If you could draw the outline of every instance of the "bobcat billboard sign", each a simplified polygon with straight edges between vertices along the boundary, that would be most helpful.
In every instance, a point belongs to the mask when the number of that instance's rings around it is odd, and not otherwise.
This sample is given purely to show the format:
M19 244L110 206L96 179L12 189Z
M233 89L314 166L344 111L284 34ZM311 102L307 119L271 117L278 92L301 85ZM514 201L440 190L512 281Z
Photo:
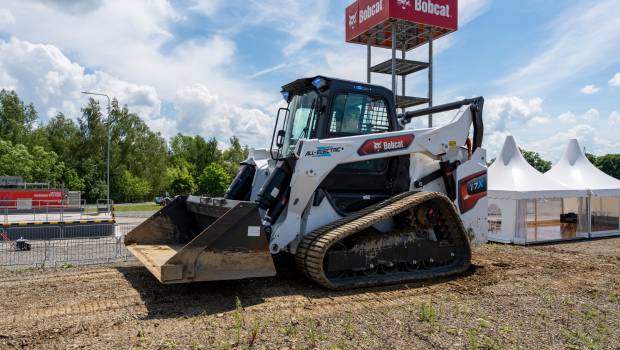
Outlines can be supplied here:
M366 41L361 36L378 25L387 23L394 20L410 22L417 25L435 27L441 35L435 33L435 37L454 31L458 30L458 4L457 0L359 0L347 7L345 19L346 27L346 41L361 43ZM386 42L382 43L374 43L375 46L380 46L389 47L389 43Z

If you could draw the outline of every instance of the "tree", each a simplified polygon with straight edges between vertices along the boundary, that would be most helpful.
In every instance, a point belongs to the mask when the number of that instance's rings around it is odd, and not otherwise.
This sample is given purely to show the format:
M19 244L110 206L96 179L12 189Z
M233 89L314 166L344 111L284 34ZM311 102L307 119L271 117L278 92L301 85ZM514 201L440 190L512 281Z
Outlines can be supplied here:
M34 124L38 118L37 112L32 104L27 105L21 101L15 91L9 91L2 89L0 92L0 139L10 141L14 144L28 144L30 134L33 128Z
M32 173L34 165L34 161L26 146L20 144L14 146L10 140L0 140L0 176L22 176L27 181L32 181Z
M75 162L79 160L75 158L75 153L83 142L80 138L80 130L73 120L66 118L63 113L58 113L54 118L50 119L46 125L36 130L37 134L42 134L41 137L36 137L37 143L49 150L53 151L66 163L70 166L75 166Z
M192 164L193 168L189 169L194 177L198 177L206 166L212 163L219 163L222 159L222 153L218 148L218 143L216 139L212 138L207 141L199 135L193 137L180 134L176 134L170 141L171 154L173 163L178 166L185 162Z
M552 165L550 161L545 160L536 152L528 151L521 148L521 152L526 161L533 167L542 173L544 173L551 169Z
M148 181L133 175L129 171L125 170L122 173L119 179L120 191L120 200L127 202L132 202L140 200L144 200L151 191L151 187Z
M184 169L173 167L175 168L168 168L165 176L167 185L166 187L172 195L185 195L194 193L196 190L196 186L195 182L193 178L186 169Z
M223 196L231 182L232 178L224 168L217 164L213 163L204 168L203 172L199 178L200 190L201 191L209 196L214 197L219 197Z
M75 169L71 168L65 168L65 171L63 175L63 179L64 185L67 190L73 191L77 191L82 192L86 188L86 184L84 180L79 176Z
M604 156L597 157L596 162L596 166L604 172L609 175L617 179L620 179L620 154L608 154Z
M223 152L223 165L230 176L232 177L236 176L241 162L248 158L249 151L248 146L242 147L238 138L234 136L229 139L230 143L230 147Z

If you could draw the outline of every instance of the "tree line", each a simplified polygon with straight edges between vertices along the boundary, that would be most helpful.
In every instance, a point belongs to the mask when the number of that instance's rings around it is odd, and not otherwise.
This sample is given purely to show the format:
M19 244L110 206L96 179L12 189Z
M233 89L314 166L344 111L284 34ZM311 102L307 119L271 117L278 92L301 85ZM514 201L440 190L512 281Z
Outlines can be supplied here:
M168 140L152 130L137 114L130 112L126 106L120 106L116 98L112 102L109 122L97 100L91 99L82 109L76 122L60 113L44 123L40 119L34 106L21 100L15 91L0 90L0 176L22 176L26 182L49 182L52 186L82 192L82 197L90 203L106 197L106 162L108 123L110 128L110 197L117 202L132 202L148 200L166 193L170 195L195 193L216 196L222 195L236 174L239 164L248 156L248 146L241 146L239 138L231 137L229 148L222 150L214 137L207 139L202 137L179 134Z
M111 198L116 202L132 202L148 200L166 193L172 195L193 193L221 197L236 174L239 164L248 156L248 146L241 146L239 138L231 137L229 149L221 150L215 137L206 139L198 135L194 136L178 134L168 141L158 133L152 131L140 117L114 99L111 104L110 122L111 155L110 174L111 182L110 186ZM96 100L90 99L75 122L60 112L44 124L40 119L34 106L21 100L15 91L0 90L0 176L21 176L28 182L48 182L53 186L81 192L84 199L91 203L99 199L106 198L106 184L107 120ZM620 180L620 154L610 154L602 156L587 154L591 162L606 173ZM526 160L539 171L546 172L551 168L551 162L543 159L538 153L522 150Z

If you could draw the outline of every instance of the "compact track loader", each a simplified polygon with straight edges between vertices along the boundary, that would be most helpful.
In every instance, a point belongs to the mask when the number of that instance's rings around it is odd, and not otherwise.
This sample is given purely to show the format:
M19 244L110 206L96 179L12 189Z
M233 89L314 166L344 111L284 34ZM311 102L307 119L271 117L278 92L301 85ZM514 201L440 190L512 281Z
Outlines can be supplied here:
M129 233L125 239L126 247L163 283L181 283L272 276L276 274L273 257L282 254L294 255L298 270L320 285L334 290L388 284L449 275L465 271L470 265L471 254L470 243L484 240L487 232L486 175L486 152L481 147L483 135L482 97L397 115L394 95L385 87L322 77L295 80L281 90L289 107L279 109L270 148L265 150L252 150L223 198L188 196L178 197ZM413 130L404 127L414 118L449 111L456 111L451 122L442 127Z

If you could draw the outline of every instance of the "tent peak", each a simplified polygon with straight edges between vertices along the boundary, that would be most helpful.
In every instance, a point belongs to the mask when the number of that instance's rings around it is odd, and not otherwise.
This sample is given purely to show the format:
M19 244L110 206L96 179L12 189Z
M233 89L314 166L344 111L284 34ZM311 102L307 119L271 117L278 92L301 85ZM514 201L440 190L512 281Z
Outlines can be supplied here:
M570 165L574 165L579 160L585 158L585 156L577 140L578 139L570 139L569 142L568 146L565 152L564 156L569 163Z

